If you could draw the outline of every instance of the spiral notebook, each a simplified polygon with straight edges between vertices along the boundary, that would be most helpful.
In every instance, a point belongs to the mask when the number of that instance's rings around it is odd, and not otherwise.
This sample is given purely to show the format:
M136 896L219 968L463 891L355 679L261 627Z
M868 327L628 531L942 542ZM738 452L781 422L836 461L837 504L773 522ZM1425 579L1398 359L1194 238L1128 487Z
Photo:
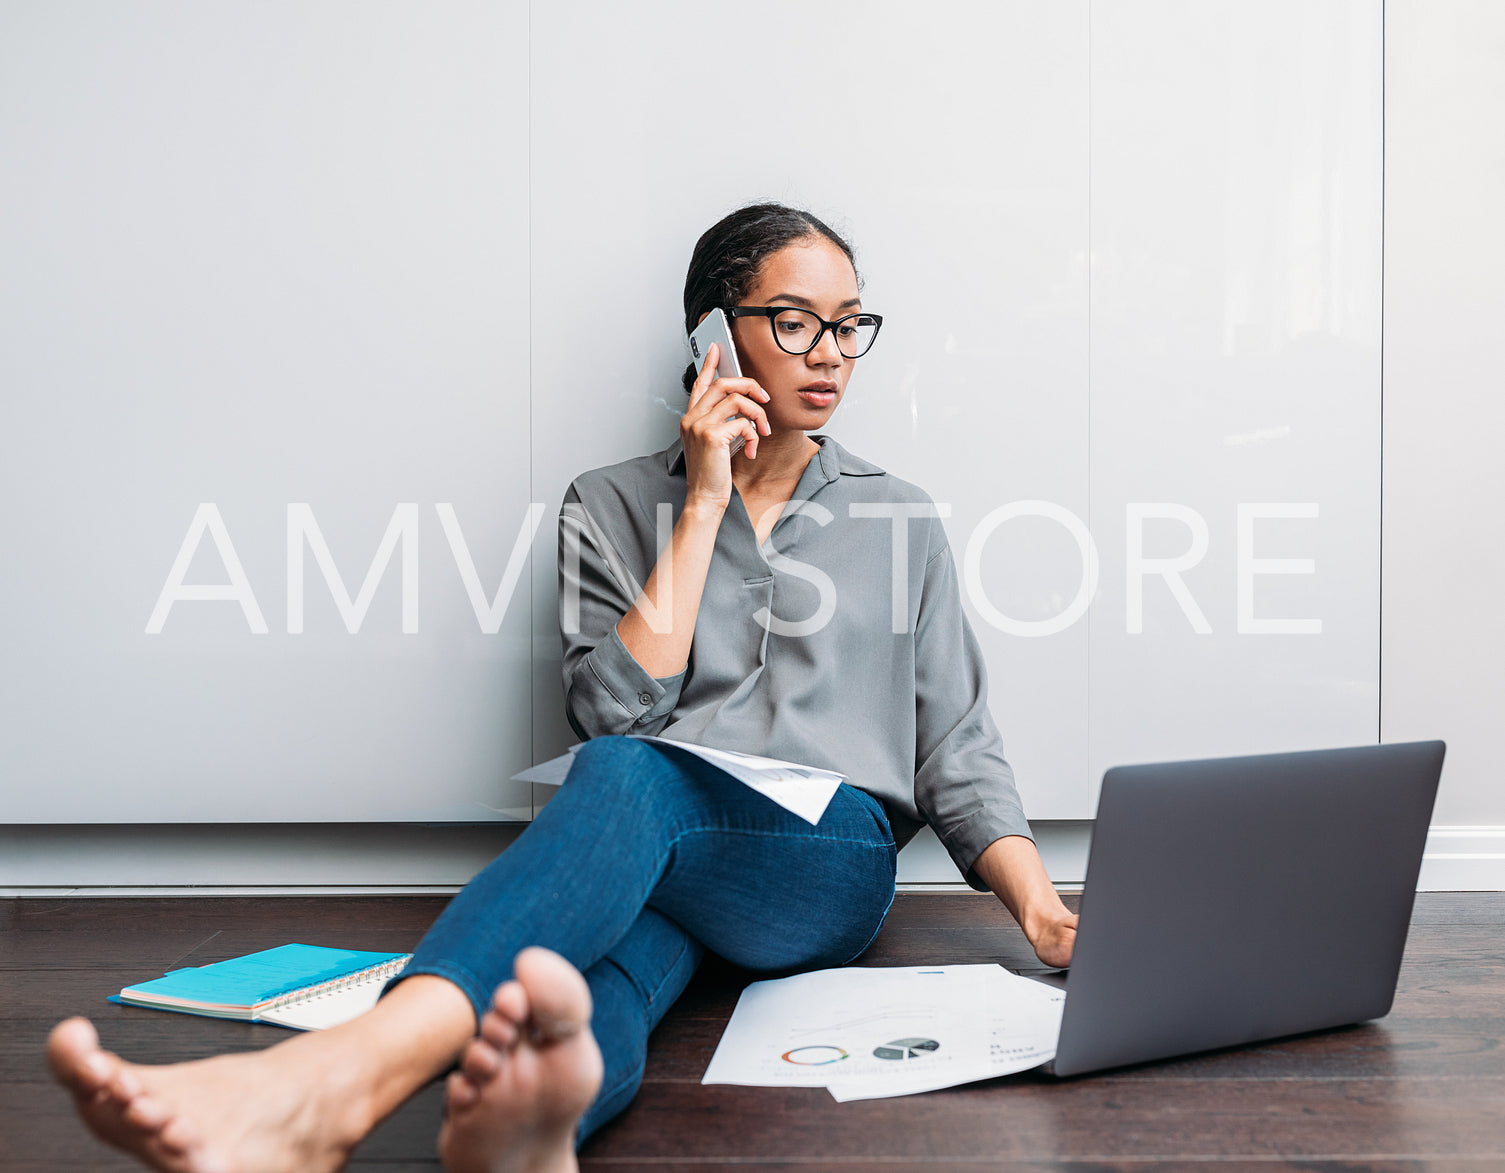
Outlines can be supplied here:
M402 970L412 954L348 950L298 944L287 945L200 967L175 970L161 978L124 988L111 1002L206 1016L272 1024L300 1030L322 1030L355 1018L375 1005L386 982Z

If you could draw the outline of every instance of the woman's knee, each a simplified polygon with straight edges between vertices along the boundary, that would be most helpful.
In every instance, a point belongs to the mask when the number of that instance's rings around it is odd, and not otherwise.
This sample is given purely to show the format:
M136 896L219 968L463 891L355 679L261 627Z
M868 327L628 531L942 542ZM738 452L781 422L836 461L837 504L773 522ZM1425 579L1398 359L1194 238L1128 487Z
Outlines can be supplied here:
M606 735L589 740L576 750L568 779L572 782L584 777L594 782L640 781L647 776L658 773L663 765L663 758L652 745L640 738L618 735Z
M760 914L753 908L740 909L741 916L722 915L705 924L695 923L690 927L712 951L745 968L778 972L840 967L861 955L875 941L890 911L894 895L891 848L886 852L874 851L846 857L845 881L839 885L819 885L797 894L785 887Z
M693 791L692 780L683 762L645 739L616 735L609 735L589 740L577 750L566 785L579 785L600 792L603 801L623 804L623 810L637 809L649 813L664 813Z
M639 739L614 735L593 738L577 749L564 788L577 794L586 790L592 791L592 803L614 803L621 798L630 802L637 799L645 790L652 763L646 748Z

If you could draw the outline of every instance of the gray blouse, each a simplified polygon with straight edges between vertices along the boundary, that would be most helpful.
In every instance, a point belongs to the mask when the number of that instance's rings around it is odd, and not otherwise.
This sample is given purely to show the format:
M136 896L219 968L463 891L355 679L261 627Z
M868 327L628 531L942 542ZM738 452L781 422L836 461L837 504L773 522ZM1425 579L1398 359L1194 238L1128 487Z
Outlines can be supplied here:
M686 486L682 445L582 474L567 489L560 521L560 612L567 716L577 735L647 734L826 767L883 801L900 847L928 822L972 887L987 890L971 868L984 849L1001 836L1031 834L989 709L984 661L962 608L957 573L938 512L924 491L849 453L830 437L811 435L820 445L765 543L761 545L737 489L719 527L687 665L679 675L656 679L636 662L614 629L645 583L685 502Z

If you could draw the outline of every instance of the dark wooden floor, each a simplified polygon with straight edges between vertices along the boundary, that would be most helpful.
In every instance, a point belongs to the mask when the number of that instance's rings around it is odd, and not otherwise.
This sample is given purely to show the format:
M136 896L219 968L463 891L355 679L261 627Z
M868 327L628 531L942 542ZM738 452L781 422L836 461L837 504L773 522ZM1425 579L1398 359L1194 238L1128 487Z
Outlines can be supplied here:
M699 1081L747 974L722 966L706 967L654 1036L645 1084L633 1105L581 1153L585 1168L778 1169L946 1173L1009 1166L1082 1170L1505 1169L1505 894L1419 895L1394 1012L1379 1023L1060 1083L1029 1073L917 1097L838 1104L823 1090L700 1086ZM103 996L176 965L199 964L295 940L393 951L411 947L443 903L427 897L305 899L33 899L0 901L0 1170L107 1170L127 1167L75 1126L66 1098L45 1080L40 1051L51 1022L85 1012L97 1022L106 1045L137 1061L175 1061L270 1044L287 1036L279 1030L113 1006ZM1000 905L986 896L901 895L864 965L999 963L1027 971L1034 959ZM432 1147L441 1109L437 1084L413 1100L362 1146L353 1169L433 1169Z

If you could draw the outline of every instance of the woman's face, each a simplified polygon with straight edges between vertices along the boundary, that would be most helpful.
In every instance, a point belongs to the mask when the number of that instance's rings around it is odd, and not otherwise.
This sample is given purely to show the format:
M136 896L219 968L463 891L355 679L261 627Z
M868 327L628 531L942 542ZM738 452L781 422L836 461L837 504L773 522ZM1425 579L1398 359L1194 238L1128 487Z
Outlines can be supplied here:
M765 409L772 432L817 430L824 426L841 399L856 361L841 355L831 330L825 331L815 348L803 355L789 355L778 346L767 317L734 318L731 325L742 372L770 393ZM844 251L821 236L791 243L765 260L755 284L739 304L751 306L788 306L812 311L830 322L861 309L856 274Z

